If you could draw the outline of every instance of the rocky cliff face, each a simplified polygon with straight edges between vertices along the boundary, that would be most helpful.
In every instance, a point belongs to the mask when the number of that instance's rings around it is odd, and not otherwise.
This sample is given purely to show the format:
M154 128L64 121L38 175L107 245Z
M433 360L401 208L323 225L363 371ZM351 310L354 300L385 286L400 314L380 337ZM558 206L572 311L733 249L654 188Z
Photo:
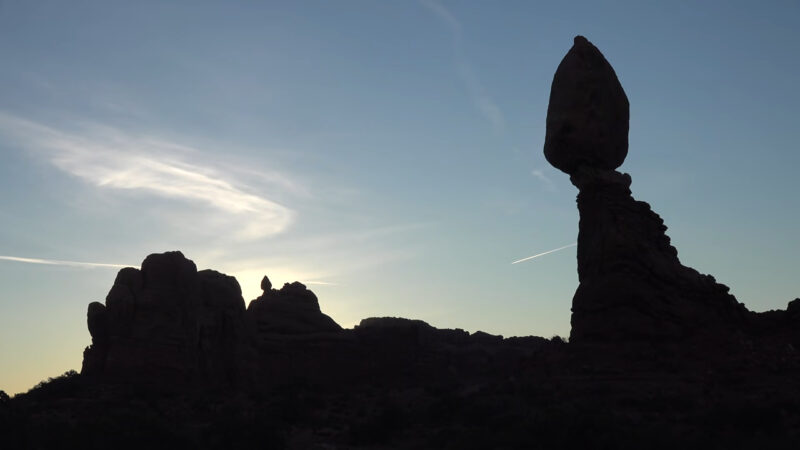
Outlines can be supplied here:
M245 316L245 307L238 282L234 278L211 270L197 271L195 264L178 252L149 255L142 264L141 269L127 268L120 270L104 304L97 302L90 304L88 314L89 329L92 336L92 346L85 351L82 373L86 375L156 384L230 384L240 382L241 366L248 362L251 343Z

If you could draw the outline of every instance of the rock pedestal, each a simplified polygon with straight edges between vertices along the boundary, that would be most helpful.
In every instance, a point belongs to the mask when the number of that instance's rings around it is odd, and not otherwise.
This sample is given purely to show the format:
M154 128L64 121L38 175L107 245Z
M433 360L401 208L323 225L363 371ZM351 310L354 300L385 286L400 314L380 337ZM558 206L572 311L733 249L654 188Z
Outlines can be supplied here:
M265 275L261 285L264 292L260 297L252 301L248 307L248 314L254 322L259 334L297 334L338 332L343 329L332 319L321 311L316 295L300 282L287 283L279 290L272 289L269 280Z
M670 243L663 220L645 202L637 201L631 196L629 175L602 169L590 169L582 167L570 179L580 190L577 200L580 217L578 244L578 272L580 284L573 298L571 342L652 340L679 340L687 338L728 337L747 328L748 312L728 291L727 287L717 283L712 276L702 274L681 264L676 250Z
M580 214L578 245L578 271L580 284L573 299L571 342L655 341L714 336L719 337L730 336L747 328L748 312L729 292L726 286L716 283L715 279L682 265L665 232L667 228L660 217L651 210L648 204L634 199L630 192L631 176L616 171L627 155L629 108L628 101L612 67L595 46L579 35L556 71L550 96L544 154L552 165L569 174L572 182L579 190L577 201Z

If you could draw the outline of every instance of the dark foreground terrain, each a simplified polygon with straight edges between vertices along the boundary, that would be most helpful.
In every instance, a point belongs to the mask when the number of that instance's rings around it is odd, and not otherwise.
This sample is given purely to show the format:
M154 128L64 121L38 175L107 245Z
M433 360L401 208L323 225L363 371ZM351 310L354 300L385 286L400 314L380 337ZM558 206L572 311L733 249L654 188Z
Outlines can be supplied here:
M265 369L254 387L202 386L159 384L156 378L147 383L102 381L72 372L43 383L26 394L0 401L0 431L4 448L178 448L315 449L380 448L426 449L689 448L796 448L800 440L800 361L792 348L684 348L680 345L642 345L617 354L616 349L580 347L556 339L495 337L446 331L440 336L421 322L388 320L362 336L357 330L342 330L340 344L295 337L266 345L264 359L279 349L284 361ZM269 370L289 372L277 381L265 377ZM353 352L348 361L338 365L336 352ZM329 360L317 358L315 352L329 353Z
M289 283L276 290L264 276L263 295L246 306L236 279L212 270L201 270L179 252L149 255L139 268L121 269L105 301L90 303L86 319L93 343L85 350L81 373L70 372L11 399L0 391L0 448L61 449L223 448L244 449L642 449L800 449L800 298L790 302L786 310L757 313L750 311L713 278L681 264L661 218L647 204L631 197L631 176L617 171L628 153L629 102L610 64L594 45L580 35L557 69L551 91L544 151L549 162L567 174L579 191L578 286L572 302L571 338L511 337L437 329L421 321L397 318L369 318L353 329L344 329L321 311L316 295L300 283Z

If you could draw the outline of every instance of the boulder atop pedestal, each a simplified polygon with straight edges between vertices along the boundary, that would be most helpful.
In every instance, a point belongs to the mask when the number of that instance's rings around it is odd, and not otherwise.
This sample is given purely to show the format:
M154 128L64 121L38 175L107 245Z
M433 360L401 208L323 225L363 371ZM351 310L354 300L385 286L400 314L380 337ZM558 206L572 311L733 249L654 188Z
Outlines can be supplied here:
M279 290L272 289L268 278L264 277L262 284L263 294L251 302L248 308L248 314L255 323L258 334L297 334L333 332L338 332L343 329L332 319L321 311L318 300L315 294L300 282L287 283Z
M582 36L576 36L572 47L560 63L553 78L546 122L546 133L544 151L546 159L555 167L572 175L580 166L586 166L613 170L622 165L628 150L629 105L626 95L612 67L597 48Z
M730 338L748 328L749 312L728 292L728 288L680 263L677 251L671 244L663 220L645 203L634 199L630 192L631 176L614 171L624 161L628 147L629 107L627 98L612 67L596 47L579 35L557 69L553 80L548 111L544 155L552 165L570 175L570 180L580 190L577 200L580 217L578 241L578 274L580 283L573 299L570 342L612 342L619 343L637 341L666 342L691 338L701 340Z

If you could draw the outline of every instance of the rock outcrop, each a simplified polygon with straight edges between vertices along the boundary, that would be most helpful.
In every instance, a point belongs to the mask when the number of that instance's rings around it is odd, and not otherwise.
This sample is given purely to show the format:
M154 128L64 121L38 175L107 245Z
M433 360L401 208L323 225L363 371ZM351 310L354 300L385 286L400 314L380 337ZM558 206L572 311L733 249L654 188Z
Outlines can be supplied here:
M262 334L276 333L281 334L300 334L324 332L340 332L342 328L333 319L321 312L318 300L315 294L299 282L287 283L279 290L272 289L270 280L265 276L262 281L261 286L264 292L261 296L251 302L248 308L248 313L256 325L258 332Z
M575 342L590 341L629 341L640 340L671 341L689 338L729 337L748 329L748 311L728 291L728 287L716 282L712 276L702 274L680 263L677 250L672 246L662 219L645 203L634 199L629 188L631 180L627 174L582 166L570 179L580 190L577 201L580 217L578 244L578 265L579 285L573 299L571 340Z
M393 385L438 383L445 384L503 373L508 375L534 352L548 346L548 341L540 338L508 339L478 331L471 335L463 330L438 329L423 321L389 317L364 319L353 329L346 330L322 312L316 295L300 282L287 283L276 291L266 275L260 283L264 293L245 307L239 284L233 277L211 270L197 271L195 264L178 252L148 255L140 269L126 268L120 270L104 304L95 301L89 305L87 316L92 345L85 350L82 375L102 382L157 385L172 388L228 387L248 391L266 391L274 386L301 381L321 386L341 386L349 383ZM488 361L504 362L497 367L487 366Z
M343 329L322 313L315 294L296 282L275 291L266 276L261 284L264 293L246 309L236 279L212 270L200 270L179 252L149 255L140 269L121 269L105 303L91 302L86 316L93 344L86 349L82 375L69 372L10 400L0 397L0 428L11 448L135 448L168 446L182 448L592 448L601 445L608 448L706 448L713 445L740 448L794 448L800 436L799 339L800 299L790 302L788 310L743 315L758 324L746 346L730 352L719 346L687 352L697 343L678 336L697 334L698 321L705 321L712 344L720 337L740 332L741 310L720 284L681 265L657 215L630 197L629 176L610 171L582 167L574 173L582 216L579 267L581 286L576 294L573 340L496 336L483 332L436 328L423 321L392 317L366 318L352 329ZM606 350L645 340L658 342L621 355ZM609 345L581 345L587 342L613 343Z
M630 192L631 176L615 171L627 155L629 106L627 98L611 66L597 48L579 35L555 73L550 97L544 153L550 163L570 175L570 180L579 190L577 200L580 217L578 244L578 272L580 284L573 299L571 342L612 342L644 340L657 341L691 338L730 336L748 329L748 310L728 293L728 288L715 280L681 264L676 250L670 243L663 220L645 203L634 199Z
M194 263L178 252L149 255L142 264L141 269L127 268L120 270L104 304L96 302L89 305L88 322L93 344L85 351L82 373L88 376L156 384L230 384L241 382L237 378L241 371L239 366L247 361L249 338L245 321L245 308L239 285L235 279L211 270L198 272Z

